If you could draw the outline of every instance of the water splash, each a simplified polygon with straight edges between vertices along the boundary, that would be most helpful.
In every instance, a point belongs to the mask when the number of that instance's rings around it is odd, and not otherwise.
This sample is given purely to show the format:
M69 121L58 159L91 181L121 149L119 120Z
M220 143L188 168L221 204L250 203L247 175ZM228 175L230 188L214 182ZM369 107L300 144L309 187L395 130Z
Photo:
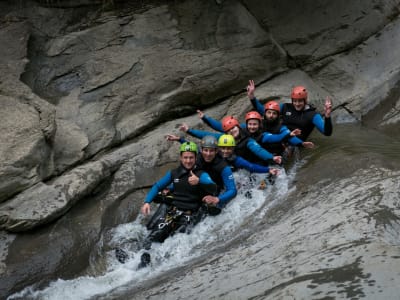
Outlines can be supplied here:
M9 297L8 300L25 299L63 299L68 300L89 299L97 295L104 295L115 289L120 289L126 286L132 287L157 276L161 275L172 268L183 266L191 260L199 257L207 252L233 240L238 235L243 233L244 223L261 221L271 206L283 200L289 189L290 179L295 175L287 175L284 169L280 169L280 173L273 185L269 184L265 174L250 174L246 171L235 172L235 180L240 188L237 197L230 202L218 216L209 216L196 226L190 234L178 233L171 237L166 239L163 244L153 243L150 252L153 261L149 267L138 270L137 267L140 261L140 257L144 250L140 249L140 245L147 233L143 217L138 217L134 222L120 225L105 234L111 236L109 244L104 245L106 239L102 239L99 243L100 249L110 249L102 255L107 269L99 276L83 276L70 280L59 280L51 282L48 287L41 290L34 286L29 287ZM120 264L115 257L114 247L120 245L128 253L129 257L125 264ZM266 189L258 189L261 181L267 181Z

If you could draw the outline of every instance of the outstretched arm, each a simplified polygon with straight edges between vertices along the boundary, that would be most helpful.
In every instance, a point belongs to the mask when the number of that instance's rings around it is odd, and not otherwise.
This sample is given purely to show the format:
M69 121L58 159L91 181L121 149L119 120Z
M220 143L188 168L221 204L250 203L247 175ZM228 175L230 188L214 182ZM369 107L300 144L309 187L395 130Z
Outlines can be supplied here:
M203 112L199 110L197 110L199 116L202 121L210 127L215 130L220 132L224 132L222 126L221 122L206 115Z
M178 135L167 134L165 137L167 141L176 141L181 143L181 144L185 142L186 142L186 139L184 137L176 136Z
M250 162L240 156L236 156L235 160L233 162L234 166L240 169L245 169L252 173L268 173L270 169L269 168L268 166L264 166Z
M157 194L169 185L172 181L172 176L170 171L168 171L165 176L155 183L147 194L145 198L144 204L141 209L142 214L147 215L150 213L150 204Z
M218 133L205 131L201 130L194 129L190 129L186 132L190 135L197 138L201 139L206 136L213 136L218 140L222 133Z
M281 162L281 156L274 156L269 152L265 149L260 146L254 139L249 139L246 145L251 152L258 157L264 160L265 161L272 160L277 163L280 164Z

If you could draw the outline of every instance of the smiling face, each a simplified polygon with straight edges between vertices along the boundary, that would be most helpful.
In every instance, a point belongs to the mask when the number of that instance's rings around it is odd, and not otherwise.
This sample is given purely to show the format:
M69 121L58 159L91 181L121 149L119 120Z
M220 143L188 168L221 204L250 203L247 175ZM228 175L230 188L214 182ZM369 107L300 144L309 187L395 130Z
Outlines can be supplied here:
M189 170L193 168L195 164L196 160L196 154L193 152L181 152L180 157L180 161L181 163L184 167L185 168Z
M203 158L207 163L212 161L215 157L217 153L217 149L215 148L202 148L201 154Z
M220 148L219 146L219 149L221 153L224 158L230 157L233 153L234 151L234 147L221 146Z
M234 126L234 127L227 131L226 133L232 135L235 139L239 137L240 133L240 130L238 126Z
M248 132L252 133L256 133L259 130L260 126L260 121L256 119L249 119L246 124Z
M301 111L305 108L306 100L307 99L292 99L292 103L294 107L297 111Z

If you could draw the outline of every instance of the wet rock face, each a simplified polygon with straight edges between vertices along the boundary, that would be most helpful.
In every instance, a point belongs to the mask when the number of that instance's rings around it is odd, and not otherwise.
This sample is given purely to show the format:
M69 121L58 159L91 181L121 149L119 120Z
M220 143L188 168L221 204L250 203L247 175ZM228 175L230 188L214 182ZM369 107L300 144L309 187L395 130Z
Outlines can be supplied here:
M342 1L331 3L324 1L282 1L278 3L262 1L193 1L174 3L167 1L154 1L145 6L126 5L119 1L42 1L18 3L3 0L0 4L0 44L8 46L0 48L0 180L0 228L9 232L28 232L44 226L57 226L57 221L76 205L102 191L101 207L95 214L95 229L88 231L88 248L96 241L108 217L118 215L111 225L134 217L118 210L119 202L141 202L141 190L150 186L164 169L163 165L176 160L175 148L164 142L164 135L170 132L178 134L176 125L184 121L193 126L202 126L194 113L197 108L212 107L206 112L217 119L229 113L241 117L251 106L244 92L248 79L255 79L258 84L256 94L257 98L273 97L282 101L289 100L290 88L301 83L309 89L311 102L321 109L325 96L332 96L335 108L334 119L339 122L363 121L367 114L370 125L393 126L398 123L399 58L395 50L399 43L399 1ZM370 116L379 103L385 103L375 119ZM85 205L78 214L82 218L92 210ZM54 263L43 272L51 275L57 268ZM68 243L71 252L81 239L78 235L76 243ZM42 252L47 245L37 245L37 253Z
M339 178L328 182L324 180L314 182L314 186L298 186L298 190L282 203L275 206L267 215L265 219L246 241L224 251L208 256L205 262L180 271L176 277L166 276L159 281L149 283L145 289L137 290L133 293L125 292L125 296L119 295L118 299L153 299L162 292L168 299L197 297L202 298L212 298L217 296L228 299L245 298L280 299L290 296L297 299L322 298L326 297L339 298L360 298L364 297L383 298L396 298L400 260L398 255L400 219L398 195L400 172L371 167L343 179Z

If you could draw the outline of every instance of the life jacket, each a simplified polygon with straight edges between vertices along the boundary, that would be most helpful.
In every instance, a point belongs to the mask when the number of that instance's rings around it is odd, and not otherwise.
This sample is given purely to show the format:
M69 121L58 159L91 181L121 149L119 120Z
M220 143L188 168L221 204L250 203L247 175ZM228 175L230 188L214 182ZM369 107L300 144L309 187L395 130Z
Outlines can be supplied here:
M185 169L181 164L179 167L171 171L172 180L173 184L173 195L172 199L171 204L181 210L187 210L196 211L200 208L202 199L206 194L205 192L199 184L195 185L189 185L188 179L191 175L189 170ZM199 169L195 165L195 168L191 170L196 176L200 177L203 171Z
M291 131L297 128L301 130L301 135L297 135L301 140L305 141L311 133L315 126L313 123L313 119L316 113L316 108L310 105L306 104L305 109L301 111L297 111L291 103L285 103L282 108L281 114L282 118L283 124L287 126L289 129Z
M197 167L202 170L208 173L211 178L217 185L218 189L217 193L219 194L219 193L223 188L224 190L224 184L223 179L221 174L223 169L227 166L229 165L227 163L218 152L216 156L215 156L215 157L211 162L207 162L203 159L202 155L198 155L196 162Z
M237 171L237 167L234 164L235 161L237 157L236 154L232 154L231 156L224 158L225 160L228 164L232 171L232 172Z
M248 148L247 144L250 138L251 138L247 133L246 131L241 130L239 139L236 140L235 153L236 155L240 156L246 160L254 163L258 162L260 159Z
M263 143L260 138L260 141L257 141L262 147L274 155L280 155L284 152L285 148L283 144L283 143L287 141L283 141L274 143ZM281 129L282 125L280 118L278 118L272 122L267 122L264 118L263 121L263 128L264 132L270 133L273 134L280 134Z

